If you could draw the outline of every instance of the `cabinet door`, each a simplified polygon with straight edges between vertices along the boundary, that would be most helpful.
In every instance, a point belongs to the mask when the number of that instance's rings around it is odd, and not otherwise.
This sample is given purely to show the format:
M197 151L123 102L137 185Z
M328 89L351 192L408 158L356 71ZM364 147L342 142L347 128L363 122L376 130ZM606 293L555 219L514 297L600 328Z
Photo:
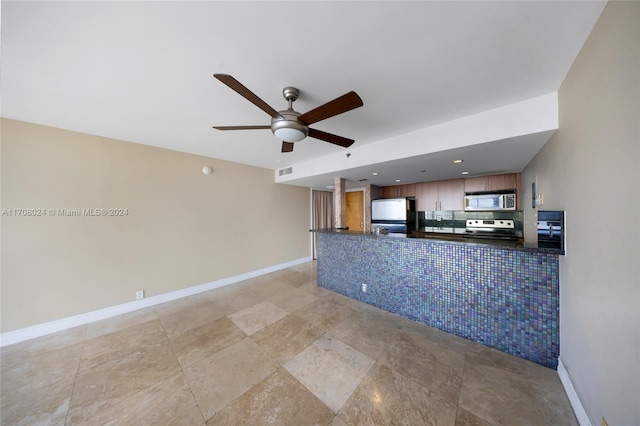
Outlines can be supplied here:
M490 187L489 176L480 176L482 177L464 178L464 192L473 192L488 191Z
M399 197L415 197L416 195L416 184L407 184L403 185L399 185L398 187L398 191Z
M438 182L421 182L416 185L416 210L421 211L432 211L438 209Z
M395 198L396 196L397 191L397 187L395 186L388 186L382 188L382 197L385 198Z
M511 173L505 174L492 175L488 177L490 182L489 189L493 191L506 190L512 190L516 188L516 182L515 173Z
M464 210L464 200L465 184L464 179L454 179L452 180L447 180L438 182L438 195L440 204L439 206L439 210Z
M396 185L392 186L382 187L382 197L385 198L411 197L416 197L416 184L405 184L403 185Z

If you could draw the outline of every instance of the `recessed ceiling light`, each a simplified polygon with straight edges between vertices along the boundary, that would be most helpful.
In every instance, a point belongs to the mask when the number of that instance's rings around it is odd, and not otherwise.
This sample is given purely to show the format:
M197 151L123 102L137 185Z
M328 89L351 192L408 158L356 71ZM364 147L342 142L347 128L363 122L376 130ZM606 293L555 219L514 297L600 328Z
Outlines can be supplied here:
M459 159L457 159L452 161L454 162L452 163L457 164L461 163L465 160Z
M469 173L469 171L464 171L460 174L464 175L468 175Z
M395 182L397 183L401 181L400 179L396 179Z
M378 176L380 174L377 172L372 172L373 177L374 176Z

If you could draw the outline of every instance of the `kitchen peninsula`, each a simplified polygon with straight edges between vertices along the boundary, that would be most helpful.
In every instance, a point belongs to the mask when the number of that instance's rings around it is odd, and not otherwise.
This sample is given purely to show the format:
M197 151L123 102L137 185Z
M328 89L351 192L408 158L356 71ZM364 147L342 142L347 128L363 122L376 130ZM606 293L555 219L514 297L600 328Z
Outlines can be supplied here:
M541 248L520 243L479 241L461 238L418 238L401 235L373 235L365 233L340 230L317 230L318 282L319 286L425 324L551 368L557 368L559 351L559 260L560 250Z

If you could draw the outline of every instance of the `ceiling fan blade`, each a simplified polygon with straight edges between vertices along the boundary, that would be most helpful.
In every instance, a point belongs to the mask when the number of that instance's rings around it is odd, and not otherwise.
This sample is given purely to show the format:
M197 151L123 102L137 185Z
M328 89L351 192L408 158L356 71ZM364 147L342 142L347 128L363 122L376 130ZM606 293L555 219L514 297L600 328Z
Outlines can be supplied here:
M282 147L281 152L284 153L288 152L292 152L294 148L294 143L283 141L282 143Z
M315 129L310 128L309 131L308 136L314 138L321 140L344 147L349 147L355 142L354 140L339 136Z
M343 113L359 107L363 106L363 100L353 91L350 92L324 104L303 114L298 117L299 120L308 125L312 124Z
M270 129L271 127L267 125L251 125L249 126L213 126L214 129L221 130L249 130L266 129Z
M242 96L274 118L278 118L282 116L274 109L230 75L224 74L214 74L214 77Z

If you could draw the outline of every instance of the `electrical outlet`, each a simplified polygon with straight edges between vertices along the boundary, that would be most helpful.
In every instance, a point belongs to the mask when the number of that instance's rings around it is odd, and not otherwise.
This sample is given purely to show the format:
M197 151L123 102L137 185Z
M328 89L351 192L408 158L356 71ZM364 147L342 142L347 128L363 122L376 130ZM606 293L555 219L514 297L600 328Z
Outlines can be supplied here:
M136 292L136 300L139 300L144 298L144 290L141 290Z
M367 285L366 283L362 283L361 286L361 291L363 292L367 292Z
M602 416L601 425L604 426L608 426L608 424L605 418L603 417Z

